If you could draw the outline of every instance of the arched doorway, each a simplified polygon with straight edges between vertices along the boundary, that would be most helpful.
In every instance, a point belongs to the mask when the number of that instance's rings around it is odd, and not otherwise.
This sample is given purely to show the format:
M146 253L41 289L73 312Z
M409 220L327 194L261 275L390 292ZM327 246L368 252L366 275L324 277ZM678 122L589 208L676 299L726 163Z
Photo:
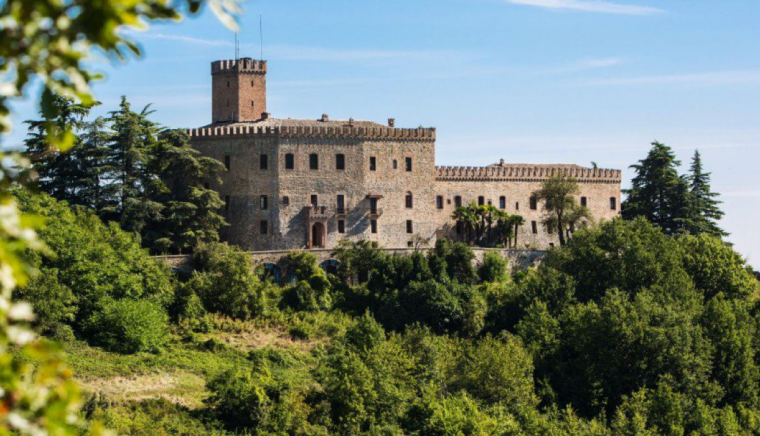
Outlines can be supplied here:
M311 234L311 248L325 248L325 227L323 223L317 222L312 225Z

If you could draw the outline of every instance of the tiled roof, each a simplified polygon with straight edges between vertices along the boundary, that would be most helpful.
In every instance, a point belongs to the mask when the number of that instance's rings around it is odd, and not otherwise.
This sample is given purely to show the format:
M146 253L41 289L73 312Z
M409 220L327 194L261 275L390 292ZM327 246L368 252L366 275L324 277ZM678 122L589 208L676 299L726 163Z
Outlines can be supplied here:
M348 127L352 126L357 127L388 127L379 123L369 121L349 120L334 120L324 121L317 119L309 119L273 118L268 118L251 121L244 121L228 123L219 123L203 126L203 128L218 127L243 127L247 126L252 127Z

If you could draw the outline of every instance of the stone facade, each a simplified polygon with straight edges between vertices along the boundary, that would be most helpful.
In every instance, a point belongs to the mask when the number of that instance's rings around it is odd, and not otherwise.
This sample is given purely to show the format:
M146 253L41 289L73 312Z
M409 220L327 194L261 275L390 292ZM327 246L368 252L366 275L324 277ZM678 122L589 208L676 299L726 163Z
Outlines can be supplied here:
M458 200L464 205L481 201L523 216L525 221L518 235L519 248L544 249L558 242L556 235L547 233L540 224L541 204L531 209L530 195L549 177L562 174L574 177L580 182L581 194L596 221L612 219L619 214L621 171L583 168L576 165L495 164L485 167L435 167L435 128L404 129L395 127L392 118L387 126L372 122L349 120L330 120L327 114L316 120L273 119L266 111L266 62L247 59L236 61L217 61L212 64L213 90L213 124L188 131L193 146L204 154L225 163L228 169L222 176L223 184L214 187L227 202L225 213L230 226L222 232L225 239L247 250L261 251L335 247L340 239L370 239L387 248L407 248L416 234L432 242L441 237L461 238L451 217ZM238 102L234 112L228 111L227 101Z

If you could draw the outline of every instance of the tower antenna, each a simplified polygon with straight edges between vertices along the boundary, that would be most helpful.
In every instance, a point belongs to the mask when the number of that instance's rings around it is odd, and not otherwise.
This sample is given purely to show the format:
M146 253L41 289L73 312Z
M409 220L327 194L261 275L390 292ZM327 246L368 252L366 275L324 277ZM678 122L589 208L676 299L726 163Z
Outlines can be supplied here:
M262 20L262 16L260 13L260 60L263 60L263 29Z
M235 44L234 48L235 52L235 60L237 61L239 58L239 45L238 34L239 33L235 32Z

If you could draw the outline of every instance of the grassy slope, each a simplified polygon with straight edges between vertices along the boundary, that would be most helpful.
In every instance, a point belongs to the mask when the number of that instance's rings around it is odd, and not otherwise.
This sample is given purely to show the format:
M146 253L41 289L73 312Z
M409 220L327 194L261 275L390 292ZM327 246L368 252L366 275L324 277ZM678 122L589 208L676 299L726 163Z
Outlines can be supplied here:
M110 352L78 342L66 346L67 360L84 390L91 398L86 408L91 415L122 435L160 436L173 434L194 435L231 435L209 417L202 401L208 396L205 386L206 382L218 374L232 367L251 368L250 352L266 353L274 358L273 373L281 372L294 382L307 384L311 382L311 371L316 361L312 356L313 351L326 345L331 338L342 333L351 321L342 313L326 314L283 314L278 312L275 317L263 321L246 323L219 318L214 319L212 333L195 334L187 333L178 327L173 334L170 344L159 354L141 353L125 355Z

